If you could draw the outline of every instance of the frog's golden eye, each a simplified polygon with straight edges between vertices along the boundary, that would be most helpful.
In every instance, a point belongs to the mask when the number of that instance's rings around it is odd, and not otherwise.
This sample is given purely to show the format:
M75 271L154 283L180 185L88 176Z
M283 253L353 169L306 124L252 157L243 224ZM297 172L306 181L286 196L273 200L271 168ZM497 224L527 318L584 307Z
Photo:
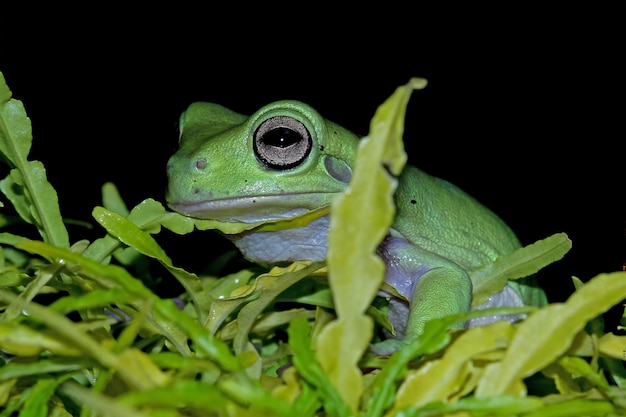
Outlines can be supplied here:
M256 157L265 165L269 168L279 170L285 170L290 169L304 162L312 149L312 138L310 133L304 124L295 118L287 116L274 116L266 120L260 124L254 133L253 138L253 146Z

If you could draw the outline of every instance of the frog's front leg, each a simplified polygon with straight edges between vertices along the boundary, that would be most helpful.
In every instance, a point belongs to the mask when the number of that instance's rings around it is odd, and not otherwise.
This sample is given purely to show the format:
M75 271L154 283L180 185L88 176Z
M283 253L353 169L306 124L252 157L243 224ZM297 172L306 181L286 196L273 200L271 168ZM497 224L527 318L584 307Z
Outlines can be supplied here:
M472 284L469 275L459 266L451 261L417 246L400 237L388 236L381 244L378 251L386 264L385 281L410 302L394 298L389 302L389 318L397 333L389 339L375 345L370 349L377 354L389 354L420 335L429 320L461 312L469 311L472 298ZM463 327L462 323L457 327Z

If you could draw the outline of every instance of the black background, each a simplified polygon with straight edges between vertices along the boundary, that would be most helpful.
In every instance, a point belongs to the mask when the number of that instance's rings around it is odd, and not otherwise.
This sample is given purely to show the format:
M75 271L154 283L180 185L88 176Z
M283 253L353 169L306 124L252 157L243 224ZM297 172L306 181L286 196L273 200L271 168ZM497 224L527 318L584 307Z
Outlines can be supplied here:
M315 106L323 116L359 133L366 133L374 110L399 86L415 75L429 79L429 87L412 95L407 114L405 141L411 164L457 184L499 214L527 244L557 232L567 232L574 246L564 260L541 273L552 300L563 300L571 290L568 277L575 275L586 281L598 273L621 270L625 261L624 114L624 8L617 3L448 3L328 3L183 3L89 3L2 5L0 67L15 98L22 100L33 123L34 143L30 157L44 161L51 182L58 192L63 216L89 221L92 208L101 203L100 188L105 181L115 182L130 208L149 196L163 202L166 158L177 148L177 117L192 100L214 101L247 114L275 99L299 99ZM223 239L205 235L176 237L165 233L158 237L179 266L196 269L226 246ZM86 231L72 228L72 242L83 237Z

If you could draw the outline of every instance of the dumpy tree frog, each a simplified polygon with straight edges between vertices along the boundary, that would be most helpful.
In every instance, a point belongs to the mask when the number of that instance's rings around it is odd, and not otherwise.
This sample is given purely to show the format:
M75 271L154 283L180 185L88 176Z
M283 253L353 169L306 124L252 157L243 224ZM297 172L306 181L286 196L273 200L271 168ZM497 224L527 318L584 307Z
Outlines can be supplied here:
M179 213L196 218L248 223L293 217L327 204L344 189L350 180L359 137L338 125L321 117L312 107L297 101L278 101L265 106L249 117L212 103L198 102L191 104L180 118L179 150L169 159L167 167L169 181L166 199L170 208ZM397 333L389 340L407 341L419 335L428 320L471 309L472 285L469 272L519 248L520 244L513 232L499 217L451 183L429 175L413 166L406 166L401 175L395 196L396 218L387 236L379 246L378 253L386 264L385 281L398 291L400 297L390 297L389 317ZM303 260L324 260L326 255L329 218L327 214L302 227L270 232L247 232L229 236L246 258L259 263L272 264ZM532 281L517 280L477 308L545 304L545 293ZM515 320L520 317L489 316L471 320L466 326L475 326L503 319Z

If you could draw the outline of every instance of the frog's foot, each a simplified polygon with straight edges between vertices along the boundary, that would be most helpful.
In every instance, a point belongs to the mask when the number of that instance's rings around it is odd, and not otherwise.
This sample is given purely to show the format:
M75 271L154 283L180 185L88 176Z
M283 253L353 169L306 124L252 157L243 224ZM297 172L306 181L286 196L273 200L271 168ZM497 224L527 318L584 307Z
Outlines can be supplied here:
M389 356L400 349L408 344L407 342L401 339L388 339L383 341L372 344L369 347L369 351L373 354L377 356Z

